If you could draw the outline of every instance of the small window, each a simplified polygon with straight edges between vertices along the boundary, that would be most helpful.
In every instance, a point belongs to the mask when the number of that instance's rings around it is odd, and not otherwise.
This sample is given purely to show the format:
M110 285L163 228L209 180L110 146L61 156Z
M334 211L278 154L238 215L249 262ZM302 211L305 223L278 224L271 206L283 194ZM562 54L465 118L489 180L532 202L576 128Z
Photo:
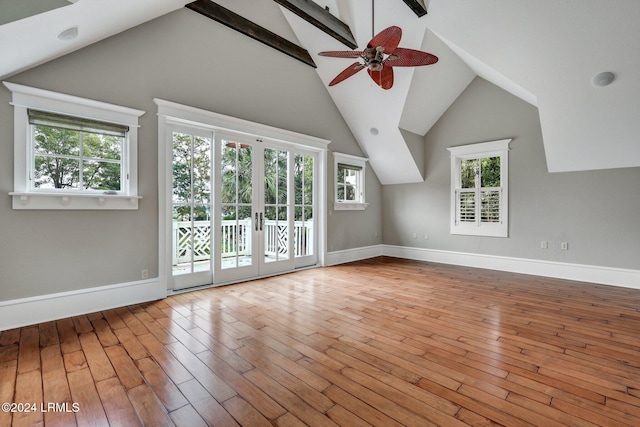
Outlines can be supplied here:
M14 189L12 193L14 209L137 209L139 197L137 193L137 138L138 118L145 112L115 105L4 82L13 93L14 117Z
M334 210L364 210L368 204L365 201L365 164L368 159L339 153L334 153L335 179L335 197Z
M30 182L32 190L63 190L97 192L121 193L126 189L123 185L127 178L123 173L123 150L129 127L121 125L29 109L28 113L33 151Z
M460 234L504 237L508 237L508 149L509 139L449 148L451 155L451 234Z

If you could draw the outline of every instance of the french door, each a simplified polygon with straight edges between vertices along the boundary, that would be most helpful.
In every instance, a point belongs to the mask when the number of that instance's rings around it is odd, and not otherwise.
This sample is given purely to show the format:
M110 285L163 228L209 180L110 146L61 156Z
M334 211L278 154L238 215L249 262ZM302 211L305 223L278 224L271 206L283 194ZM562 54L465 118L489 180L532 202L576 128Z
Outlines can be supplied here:
M171 212L171 279L173 290L181 289L213 282L213 260L211 232L212 226L213 192L212 179L213 155L212 148L214 141L212 132L188 127L174 126L171 133L172 159Z
M174 127L172 132L173 148L172 221L172 282L173 290L214 283L219 284L288 271L317 263L317 228L314 224L317 200L317 153L291 145L236 134Z

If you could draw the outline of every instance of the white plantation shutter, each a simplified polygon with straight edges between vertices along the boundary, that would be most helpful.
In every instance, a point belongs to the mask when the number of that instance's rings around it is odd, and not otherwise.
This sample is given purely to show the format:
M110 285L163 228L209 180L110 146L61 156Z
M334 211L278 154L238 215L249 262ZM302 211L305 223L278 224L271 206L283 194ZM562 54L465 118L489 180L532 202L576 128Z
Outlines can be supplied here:
M459 189L458 192L458 222L467 223L475 223L477 218L476 209L476 189L467 190L469 189Z
M501 222L501 206L500 201L501 189L485 189L481 190L480 222L491 223Z
M451 233L469 235L501 237L508 237L508 155L510 139L448 148L451 153Z

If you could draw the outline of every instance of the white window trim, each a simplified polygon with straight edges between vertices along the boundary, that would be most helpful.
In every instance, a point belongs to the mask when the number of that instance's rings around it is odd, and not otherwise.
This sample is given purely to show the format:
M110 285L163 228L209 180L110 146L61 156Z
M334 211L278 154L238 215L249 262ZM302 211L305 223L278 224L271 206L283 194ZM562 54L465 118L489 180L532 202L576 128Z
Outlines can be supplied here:
M499 140L446 148L451 154L451 203L450 234L498 237L508 237L508 194L508 158L509 144L512 139ZM501 174L500 223L483 223L479 221L475 223L458 223L456 209L457 203L456 192L461 188L460 177L461 160L475 159L486 157L500 157Z
M365 210L368 205L365 201L366 194L365 189L365 174L367 158L335 152L333 152L334 162L334 210ZM361 168L361 172L359 178L358 186L361 190L360 201L338 201L338 163L359 167Z
M14 108L14 191L9 193L13 200L13 209L93 210L126 210L137 209L139 200L138 191L137 165L138 161L137 151L138 119L146 112L130 108L7 82L2 82L12 93L12 104ZM31 155L30 126L28 120L28 109L34 109L130 126L129 131L124 143L122 166L130 178L123 183L123 190L114 195L99 192L77 191L40 191L30 188L28 176L31 165Z

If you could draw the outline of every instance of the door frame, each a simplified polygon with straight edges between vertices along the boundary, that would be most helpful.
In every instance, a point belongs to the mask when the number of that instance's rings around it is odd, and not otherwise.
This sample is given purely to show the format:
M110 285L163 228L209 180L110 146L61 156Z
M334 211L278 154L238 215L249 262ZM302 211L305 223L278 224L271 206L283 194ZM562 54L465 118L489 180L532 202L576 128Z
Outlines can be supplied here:
M168 249L172 243L171 228L171 202L168 192L172 185L172 141L170 129L172 125L181 125L205 131L218 131L235 134L242 134L249 138L267 139L285 147L298 148L305 151L317 153L317 164L315 181L317 185L317 213L313 216L317 223L317 253L318 257L316 265L321 266L325 264L326 250L327 194L326 190L327 182L327 150L331 141L324 139L266 125L164 100L155 97L154 101L158 109L158 277L159 281L164 284L168 294L173 293L170 279L172 260ZM234 282L215 282L210 286L218 286Z

